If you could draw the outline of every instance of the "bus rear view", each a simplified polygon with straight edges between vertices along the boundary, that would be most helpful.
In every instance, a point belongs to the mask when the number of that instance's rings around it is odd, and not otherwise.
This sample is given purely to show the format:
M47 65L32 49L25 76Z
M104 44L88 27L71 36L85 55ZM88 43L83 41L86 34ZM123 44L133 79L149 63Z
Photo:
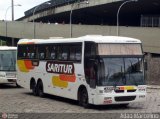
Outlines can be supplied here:
M138 40L130 38L122 37L108 37L108 41L104 39L106 38L100 40L96 42L86 42L85 45L85 58L84 62L85 72L85 76L88 83L92 89L95 89L95 95L91 96L92 95L89 96L94 97L89 101L97 105L116 104L122 104L127 105L132 102L135 102L144 101L146 97L146 87L144 79L144 62L141 42Z
M8 83L14 83L16 84L17 77L16 68L16 56L17 48L15 47L1 46L0 49L0 81L1 85L3 82L3 84Z

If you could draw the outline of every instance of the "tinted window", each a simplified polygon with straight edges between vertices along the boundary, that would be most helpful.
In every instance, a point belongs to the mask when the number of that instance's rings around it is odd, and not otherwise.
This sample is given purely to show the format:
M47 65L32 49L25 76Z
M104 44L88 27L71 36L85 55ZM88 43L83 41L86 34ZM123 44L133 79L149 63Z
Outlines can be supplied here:
M62 51L62 60L68 60L69 50L69 46L63 46Z
M19 58L30 59L37 59L37 58L41 60L57 60L68 61L79 62L81 61L82 53L82 43L74 43L70 44L66 43L67 44L46 44L40 45L42 44L38 45L21 45L23 46L19 45L18 48L18 56Z
M70 47L70 51L69 60L79 62L81 61L82 53L82 46L80 45L71 45Z

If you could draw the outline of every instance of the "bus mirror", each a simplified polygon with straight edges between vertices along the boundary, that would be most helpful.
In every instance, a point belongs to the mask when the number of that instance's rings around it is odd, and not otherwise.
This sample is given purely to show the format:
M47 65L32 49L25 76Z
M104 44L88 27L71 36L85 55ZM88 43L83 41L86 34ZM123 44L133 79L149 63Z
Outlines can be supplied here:
M144 69L147 70L148 70L148 65L146 61L144 63Z

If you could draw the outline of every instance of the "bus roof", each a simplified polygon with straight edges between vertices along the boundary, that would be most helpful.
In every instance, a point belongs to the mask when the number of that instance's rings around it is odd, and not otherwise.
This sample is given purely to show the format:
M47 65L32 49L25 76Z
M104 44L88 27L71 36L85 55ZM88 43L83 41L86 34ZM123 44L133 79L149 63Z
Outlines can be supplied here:
M0 50L16 50L17 48L18 47L8 46L0 46Z
M51 43L65 43L78 42L91 41L97 43L141 43L141 41L137 39L133 38L126 37L114 36L110 36L94 35L86 35L88 36L84 36L76 38L64 38L48 39L22 39L17 43L20 44L36 44Z

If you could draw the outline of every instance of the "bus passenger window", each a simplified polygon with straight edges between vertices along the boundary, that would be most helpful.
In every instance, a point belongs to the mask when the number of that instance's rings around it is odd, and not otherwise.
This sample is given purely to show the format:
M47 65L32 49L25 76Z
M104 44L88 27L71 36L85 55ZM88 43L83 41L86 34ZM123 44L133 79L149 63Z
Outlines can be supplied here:
M33 59L35 58L35 53L31 53L31 54L30 58Z
M46 54L46 49L45 45L38 45L38 57L40 60L44 60L46 56L46 55L45 52Z
M57 58L58 60L62 60L62 47L60 46L58 47Z
M69 61L70 60L72 61L75 60L75 47L71 46L70 49Z
M62 54L62 60L68 60L68 56L69 52L68 54L69 48L68 46L63 46L62 51L63 49Z
M47 59L52 59L52 60L56 59L57 46L53 46L53 45L49 47L49 51L50 49L49 54L49 58Z
M42 59L46 58L45 57L45 54L44 53L40 53L40 54L39 58Z
M63 52L62 55L62 60L67 60L67 53Z
M81 54L82 56L81 52L82 54L81 49L82 47L78 45L73 45L70 47L69 60L77 62L80 62L81 60Z
M50 57L52 58L50 59L55 59L55 55L56 57L55 52L52 52Z
M49 52L50 54L49 46L47 46L45 47L45 51L46 57L44 58L49 59Z
M81 47L78 47L76 50L75 57L76 61L80 61L81 59Z
M18 46L18 52L19 50L18 55L18 59L21 58L22 58L22 59L27 57L27 46L22 45L23 46L19 45L21 46Z
M31 58L31 53L27 53L27 58Z
M76 53L75 58L77 61L81 60L81 54L80 53Z
M22 57L25 58L26 57L26 53L24 52Z

